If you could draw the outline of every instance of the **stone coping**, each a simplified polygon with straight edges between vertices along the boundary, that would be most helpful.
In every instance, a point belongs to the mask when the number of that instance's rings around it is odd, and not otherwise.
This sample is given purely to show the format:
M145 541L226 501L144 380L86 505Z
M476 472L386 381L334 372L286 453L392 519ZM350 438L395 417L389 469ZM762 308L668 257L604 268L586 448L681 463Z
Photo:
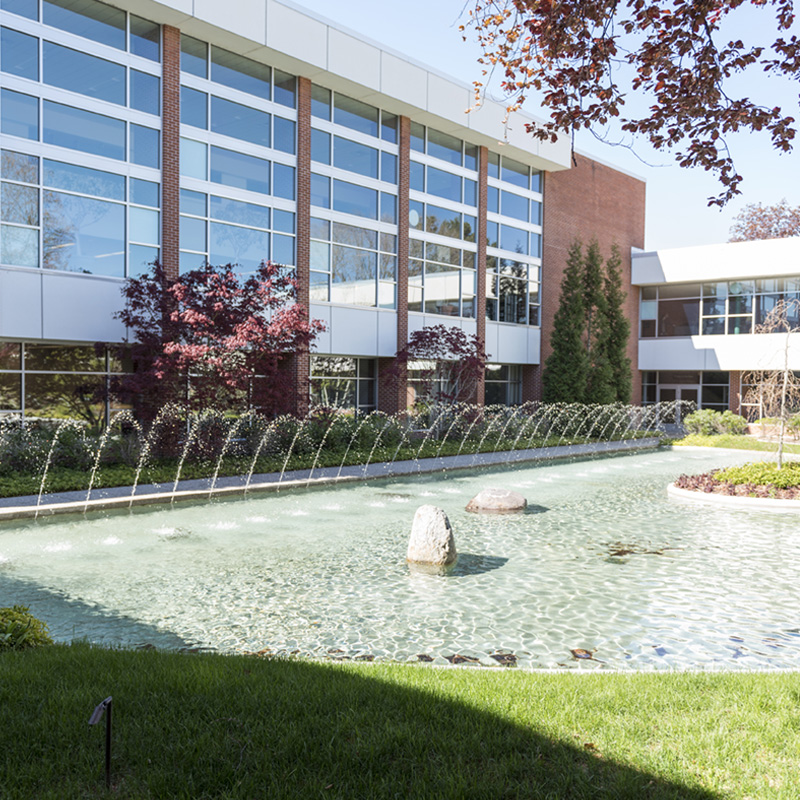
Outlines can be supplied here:
M243 497L252 494L329 485L371 479L470 469L497 465L544 461L655 449L660 445L660 438L652 438L559 446L522 450L452 456L354 466L296 470L281 475L277 473L253 475L249 485L244 476L219 478L212 488L210 479L179 481L177 492L172 492L172 485L141 485L134 496L131 486L92 490L90 498L85 491L46 494L40 499L35 495L20 497L0 498L0 521L28 519L57 514L76 513L188 501L201 501L225 497Z
M675 500L713 505L720 507L768 511L784 513L800 513L800 501L795 500L733 496L724 495L711 492L702 492L678 488L674 483L667 487L668 496Z

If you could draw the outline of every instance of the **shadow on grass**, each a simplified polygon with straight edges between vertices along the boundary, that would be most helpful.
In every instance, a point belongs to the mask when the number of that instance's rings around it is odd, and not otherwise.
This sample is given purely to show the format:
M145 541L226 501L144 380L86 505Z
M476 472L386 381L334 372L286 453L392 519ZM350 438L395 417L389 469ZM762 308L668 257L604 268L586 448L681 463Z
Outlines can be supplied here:
M102 786L102 731L86 727L94 705L110 694L114 697L113 797L139 798L636 798L711 800L715 795L602 757L583 746L550 738L545 731L549 713L537 706L535 675L375 665L351 665L220 656L110 650L75 645L0 655L0 747L5 763L3 798L106 796Z

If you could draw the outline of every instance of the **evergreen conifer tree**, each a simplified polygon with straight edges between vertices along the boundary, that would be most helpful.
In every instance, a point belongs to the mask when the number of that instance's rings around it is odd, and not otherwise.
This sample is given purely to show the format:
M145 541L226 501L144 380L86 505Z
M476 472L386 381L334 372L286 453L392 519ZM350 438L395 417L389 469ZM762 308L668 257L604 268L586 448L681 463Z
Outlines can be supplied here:
M581 242L575 241L570 247L565 271L562 279L559 306L554 319L554 325L551 341L552 351L545 363L543 375L543 398L545 402L583 402L585 398L589 365L584 338L586 315L584 303L584 261Z
M586 350L589 364L584 402L602 404L611 403L616 400L613 371L609 359L609 332L608 306L605 295L605 280L603 259L597 241L593 240L588 246L584 262L584 297Z
M607 308L606 314L607 324L607 356L612 374L612 382L615 393L614 401L629 403L631 399L632 389L631 360L627 355L627 349L631 328L630 323L623 310L626 297L622 287L621 266L621 255L617 244L612 246L611 255L606 262L604 294Z

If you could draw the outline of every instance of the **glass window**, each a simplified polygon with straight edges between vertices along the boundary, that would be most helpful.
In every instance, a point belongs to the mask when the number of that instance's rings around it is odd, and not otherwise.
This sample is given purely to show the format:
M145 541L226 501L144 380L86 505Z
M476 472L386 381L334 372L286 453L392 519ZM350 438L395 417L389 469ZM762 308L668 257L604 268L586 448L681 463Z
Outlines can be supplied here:
M709 317L702 320L702 331L703 335L722 335L725 331L725 317Z
M0 92L0 133L11 135L36 141L39 139L39 111L38 98L5 89Z
M128 237L129 241L143 243L158 245L160 240L160 227L159 223L160 217L159 212L149 209L140 208L131 206L129 210L129 232Z
M158 169L160 161L160 131L131 123L130 128L130 162Z
M181 123L204 129L208 129L208 96L207 94L185 86L181 86Z
M378 137L378 109L362 102L337 93L334 97L334 119L335 123L372 136Z
M423 164L415 161L410 161L410 189L422 192L424 192L425 180L425 168Z
M38 47L38 39L4 27L0 30L0 68L3 72L36 81L39 79Z
M3 177L20 182L38 184L39 180L39 161L37 157L19 153L7 150L3 150L0 154L0 173Z
M309 295L311 302L329 302L329 277L328 273L323 273L312 271L310 273Z
M464 215L463 220L463 240L471 242L475 242L477 233L477 218L470 215Z
M182 249L206 252L206 221L184 216L180 216L180 246Z
M269 236L268 232L213 222L210 225L210 252L209 259L211 263L221 265L233 264L238 266L241 271L254 271L264 261L269 259Z
M44 268L84 273L123 277L125 273L125 205L50 191L44 191L43 197L44 241L43 264Z
M429 232L460 239L461 237L461 214L450 210L441 208L428 204L426 207L425 226L425 230Z
M211 146L211 162L210 181L265 194L270 194L270 184L269 179L270 161L218 147Z
M477 171L478 147L468 143L464 143L465 151L464 166L469 169Z
M273 100L277 103L292 108L296 108L296 77L275 68L274 73L274 91Z
M410 145L411 149L420 152L425 152L425 127L419 123L411 121L410 126Z
M377 254L372 252L339 245L332 245L331 274L332 278L331 295L332 301L346 304L372 306L376 306L376 284Z
M15 227L3 224L0 228L0 262L6 265L39 268L39 232L35 229Z
M495 187L489 186L487 189L487 211L495 213L499 213L499 190Z
M385 152L381 152L380 158L381 160L381 172L380 177L382 181L394 184L397 184L397 158L395 155Z
M470 179L465 178L463 182L464 184L464 197L463 202L468 205L475 207L477 206L477 182Z
M296 151L296 135L295 130L296 126L294 122L279 116L273 116L274 136L273 145L274 149L294 155Z
M335 210L368 218L377 219L378 215L378 191L340 180L333 180L333 191L334 195L333 206Z
M673 285L662 285L659 289L659 299L672 298L695 297L699 298L701 293L701 284L675 284Z
M325 242L312 241L310 245L310 265L311 269L328 272L330 268L330 245Z
M295 200L295 171L294 167L275 162L273 166L273 188L272 192L275 196L291 200Z
M211 80L237 90L244 92L269 100L271 79L270 72L270 67L226 50L212 45L211 50Z
M124 161L126 157L126 140L125 121L45 100L44 105L44 142L97 155Z
M38 20L38 0L0 0L0 9L26 17L34 20Z
M699 331L699 302L695 300L660 300L658 310L658 336L684 336L697 335Z
M207 180L208 175L207 170L207 144L184 138L180 138L180 171L181 175L202 180Z
M62 189L114 200L125 200L125 177L117 174L45 159L43 163L43 185L49 188Z
M311 115L328 121L331 117L331 94L330 90L324 88L316 85L312 85L311 106Z
M21 369L21 346L17 343L0 343L0 370L17 370Z
M182 33L181 38L181 69L186 72L204 78L208 78L208 46L206 43Z
M286 266L293 266L295 263L295 257L294 246L295 242L294 237L273 233L272 238L272 259L278 264Z
M213 96L211 96L211 130L216 133L243 140L266 147L270 147L270 114L234 102Z
M377 249L378 245L378 235L376 231L356 226L334 222L332 226L332 241L339 244L343 244L368 249Z
M411 229L423 230L425 217L424 208L423 203L412 200L409 203L409 225Z
M333 150L334 167L354 172L369 177L378 179L378 153L377 149L334 135Z
M270 228L270 209L259 205L220 197L212 196L210 200L210 216L213 218L255 227ZM205 214L205 207L201 211L198 205L198 210L190 213Z
M160 25L132 14L129 16L130 36L130 52L134 54L156 62L160 62Z
M159 185L156 183L134 178L129 179L130 189L130 201L142 205L156 208L160 207L159 196Z
M538 192L542 192L542 173L534 169L531 169L531 176L530 187L532 191Z
M511 192L501 191L502 214L520 220L524 222L528 222L528 213L529 203L527 199Z
M448 172L429 166L427 169L427 192L434 195L457 202L461 202L461 178Z
M500 157L498 153L489 152L488 157L488 177L493 178L500 178Z
M462 140L448 134L429 128L427 132L428 137L427 153L430 155L457 165L462 165Z
M311 178L311 205L326 208L330 208L330 179L324 176L312 173Z
M538 257L542 257L542 239L541 234L535 233L531 233L530 236L531 245L530 250L530 255Z
M528 166L505 156L503 156L501 164L501 180L518 186L525 189L529 189L529 170Z
M43 0L43 21L49 25L121 50L126 50L126 13L96 0Z
M126 105L125 67L100 58L49 42L44 42L44 82L54 86L79 93L105 101L122 105Z
M317 129L312 129L311 134L311 159L320 163L329 164L331 159L330 155L331 135Z
M498 247L499 237L499 225L497 222L487 221L487 246L492 247Z
M385 193L381 193L380 200L380 217L381 221L393 224L396 224L397 220L397 199L395 195Z
M135 109L155 115L160 115L160 80L157 76L131 69L130 74L130 106Z
M747 334L752 332L752 316L744 316L738 317L734 316L732 317L728 317L728 327L727 331L729 335Z
M529 254L528 232L506 225L500 225L500 248L506 250L521 254Z
M395 115L385 111L381 111L381 138L386 141L394 143L397 143L398 123L398 119Z
M531 213L530 222L534 224L541 225L542 223L542 204L538 201L532 200L530 206L531 204Z
M148 272L150 268L159 258L159 249L155 247L151 247L140 245L130 244L128 250L128 277L138 277Z
M295 232L295 213L278 209L274 209L273 224L274 230L294 234Z
M38 188L3 182L1 190L0 218L5 222L17 223L29 226L37 226L39 222L39 203Z

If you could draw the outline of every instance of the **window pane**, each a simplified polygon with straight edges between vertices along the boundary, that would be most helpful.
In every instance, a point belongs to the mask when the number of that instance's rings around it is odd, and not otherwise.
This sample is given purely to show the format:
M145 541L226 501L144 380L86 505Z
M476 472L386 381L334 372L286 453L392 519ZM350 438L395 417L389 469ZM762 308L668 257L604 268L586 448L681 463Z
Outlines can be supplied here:
M310 234L312 238L322 239L326 240L330 238L330 224L328 221L312 217L310 223Z
M210 216L213 218L260 228L268 229L270 225L270 209L254 204L220 197L212 196L210 200ZM181 211L185 210L182 203ZM201 214L206 213L202 210Z
M39 267L39 235L38 230L2 225L0 229L0 262L6 265L28 267Z
M312 129L311 134L311 159L320 163L330 164L330 148L331 138L330 134L324 132L316 129Z
M39 77L38 52L38 39L4 27L0 32L0 68L2 72L37 81Z
M180 138L180 175L207 181L207 146L203 143L188 139Z
M535 233L531 233L530 236L531 243L530 252L530 256L541 257L542 253L541 234Z
M273 116L274 136L273 147L277 150L294 155L296 151L296 135L295 130L296 126L293 121L277 116Z
M206 216L206 196L205 194L184 189L180 189L180 209L181 213L193 214L199 216Z
M410 149L425 153L425 127L419 123L413 122L410 123Z
M208 44L192 37L182 34L181 37L181 69L186 72L196 75L203 78L207 77Z
M385 111L381 111L381 138L386 141L396 143L397 141L397 118L395 115Z
M331 300L335 302L358 305L375 306L376 302L376 253L335 245L332 248L332 275Z
M180 219L180 246L182 249L206 252L206 222L203 220L181 216Z
M34 20L38 20L38 0L0 0L0 9L14 13Z
M448 134L428 128L428 140L427 153L432 156L442 159L454 164L462 165L462 140Z
M130 52L134 54L160 63L160 25L132 14L129 18L130 30Z
M490 152L488 155L488 177L493 178L500 178L500 173L499 167L500 163L500 156L496 153Z
M531 172L531 178L530 187L532 191L538 192L542 192L542 173L536 170L532 169Z
M310 276L310 300L313 302L328 302L329 298L329 290L328 286L329 280L329 274L311 271Z
M32 226L39 225L39 205L38 188L3 182L1 192L2 205L0 209L0 217L3 221Z
M295 168L275 162L273 168L273 187L272 192L274 196L291 200L295 200Z
M330 268L330 244L313 240L310 244L310 268L313 270L328 272Z
M154 129L134 124L130 124L130 130L131 138L130 159L133 163L158 169L160 161L160 132Z
M96 0L82 0L78 3L73 0L43 0L43 21L47 24L116 48L122 50L126 50L126 13Z
M425 167L420 163L411 160L410 165L410 189L422 192L424 192L425 180Z
M426 208L425 230L431 233L435 233L460 239L461 237L461 215L460 213L441 208L428 204Z
M509 226L501 225L500 236L500 248L520 254L528 254L529 248L528 235L527 231L522 230Z
M498 247L499 237L499 225L497 222L487 221L487 245L490 247Z
M702 321L702 331L703 335L720 335L725 333L725 317L713 317L711 318L704 318Z
M378 191L339 180L334 180L334 199L333 206L335 210L368 218L377 219L378 213Z
M278 209L275 209L273 213L273 230L295 234L295 213Z
M701 288L700 284L681 284L677 285L663 285L659 287L659 299L680 298L699 298L701 293Z
M460 177L436 168L428 166L427 169L427 192L431 194L457 202L461 202L461 179Z
M753 299L753 295L745 295L741 296L730 296L728 302L728 315L741 314L750 314L752 311Z
M381 254L379 257L379 277L384 280L392 281L396 280L397 266L397 257L385 254Z
M43 192L44 245L43 264L44 268L120 277L125 277L125 207L119 204L48 191Z
M37 157L18 153L7 150L3 150L0 155L0 174L5 178L20 182L38 184L39 180L39 161Z
M393 224L397 224L397 199L395 195L385 193L381 193L380 200L380 219L381 221Z
M133 244L129 246L128 271L128 277L137 277L147 273L154 262L159 259L159 249L156 247L151 247Z
M520 220L524 222L528 222L528 213L529 203L527 199L511 192L502 191L502 214Z
M292 108L296 107L296 77L277 69L274 72L274 91L273 100L277 103Z
M472 170L477 170L478 166L477 162L478 156L478 147L469 143L465 143L465 153L464 166Z
M134 207L129 208L129 233L128 237L129 241L149 244L158 245L160 240L160 215L158 211Z
M125 67L100 58L49 42L44 42L44 82L48 84L102 100L122 105L126 105Z
M326 120L330 120L331 114L331 94L329 90L313 84L312 88L311 107L311 115Z
M376 231L371 230L355 226L334 222L332 228L332 241L339 244L345 244L354 247L373 249L377 249L378 239L378 235Z
M272 238L272 259L275 263L286 266L292 266L295 264L294 237L273 233Z
M330 208L330 178L311 173L311 205L326 208Z
M499 213L499 190L495 187L489 186L487 190L487 210L490 212Z
M381 152L380 158L381 160L381 173L380 177L382 181L394 184L397 184L397 157L391 153Z
M249 93L264 99L270 100L270 67L260 63L212 45L211 50L211 76L212 80L243 92Z
M218 147L211 146L211 167L210 180L214 182L265 194L269 194L270 190L269 172L270 162L262 159Z
M5 342L7 343L0 343L0 370L17 370L21 369L21 347L19 344Z
M224 99L211 96L211 130L216 133L236 138L266 147L270 147L270 114Z
M463 220L463 240L471 242L475 242L477 233L477 218L469 215L464 215Z
M529 185L529 170L528 166L505 156L503 156L501 164L501 180L520 186L521 188L528 189Z
M185 86L181 86L181 123L204 129L208 129L208 107L207 109L208 98L207 94Z
M126 157L125 150L125 123L121 120L44 100L44 142L77 150L124 161Z
M374 107L337 93L334 97L334 122L369 135L378 137L378 109Z
M107 172L45 159L43 165L43 183L46 187L73 191L113 200L125 200L125 177Z
M424 283L425 295L425 311L450 316L459 316L460 289L460 269L426 263Z
M374 148L366 146L338 136L334 136L334 144L333 148L334 158L334 167L354 172L369 177L378 179L378 151Z
M474 207L477 206L477 182L469 179L464 178L464 197L463 202L466 204Z
M144 112L156 115L160 115L160 78L150 74L130 69L130 103L131 107Z
M212 264L219 265L236 264L241 271L253 271L259 266L261 262L269 259L269 233L262 231L218 223L210 223L210 252L209 259Z
M699 331L699 302L695 300L661 300L659 303L658 336L684 336L697 335Z
M35 141L39 139L38 108L38 98L22 94L3 88L0 97L0 109L1 113L0 126L0 131L5 134L30 139Z

